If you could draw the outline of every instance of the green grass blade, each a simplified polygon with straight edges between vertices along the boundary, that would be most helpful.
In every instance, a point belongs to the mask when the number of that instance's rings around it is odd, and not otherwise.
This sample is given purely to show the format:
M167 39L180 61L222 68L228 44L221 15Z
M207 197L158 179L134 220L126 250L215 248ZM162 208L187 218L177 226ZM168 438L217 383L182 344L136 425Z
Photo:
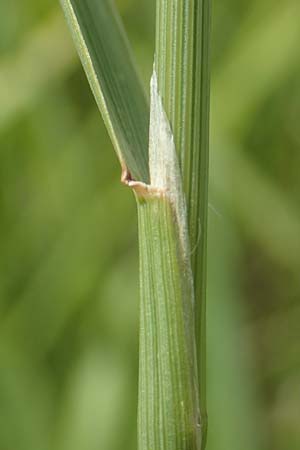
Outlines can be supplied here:
M125 33L113 4L110 0L60 0L69 25L80 57L99 108L124 171L129 170L131 178L145 182L149 182L148 165L148 137L149 107L139 78L137 74Z

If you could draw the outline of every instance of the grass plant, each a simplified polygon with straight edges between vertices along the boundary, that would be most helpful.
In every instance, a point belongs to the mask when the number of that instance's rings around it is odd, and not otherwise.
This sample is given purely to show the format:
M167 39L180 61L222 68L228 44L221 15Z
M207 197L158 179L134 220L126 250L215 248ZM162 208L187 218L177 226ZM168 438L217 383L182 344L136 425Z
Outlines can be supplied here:
M1 365L0 388L0 448L11 450L131 450L136 448L136 420L138 360L138 250L136 206L131 190L119 183L120 171L107 133L88 85L59 4L50 0L29 0L25 2L2 2L0 18L0 103L0 355ZM213 2L212 59L212 118L210 156L210 201L215 208L209 208L207 316L207 396L209 419L207 446L208 450L287 450L300 448L298 396L300 375L298 353L300 310L300 240L299 115L300 83L299 24L300 2L291 0L270 5L270 0L248 1ZM154 46L155 0L115 0L133 48L147 93L153 64ZM134 85L144 98L140 104L147 112L138 116L140 122L144 121L143 142L149 138L150 107L137 76ZM156 59L160 97L175 139L179 128L174 126L159 74L159 63ZM189 200L180 147L176 144L181 180L187 205ZM107 39L102 42L111 50L112 20L106 16ZM113 73L122 76L129 47L117 57L123 68ZM160 8L168 24L175 21L174 11ZM132 127L122 144L123 152L133 132ZM172 33L173 56L179 43ZM94 15L98 31L106 26ZM111 51L106 55L104 70L110 63ZM114 103L107 96L106 105L111 109ZM129 115L128 111L121 120L124 125ZM145 167L150 177L147 155ZM200 252L201 238L196 248ZM126 87L122 84L121 98Z
M210 2L197 0L180 1L158 0L156 22L156 49L152 76L149 108L135 68L128 42L115 8L110 0L97 1L61 0L62 5L87 76L120 161L122 169L122 181L134 191L138 207L140 262L140 290L141 294L140 323L138 431L138 446L140 450L204 450L206 438L205 339L206 236L207 220L209 93L209 44Z

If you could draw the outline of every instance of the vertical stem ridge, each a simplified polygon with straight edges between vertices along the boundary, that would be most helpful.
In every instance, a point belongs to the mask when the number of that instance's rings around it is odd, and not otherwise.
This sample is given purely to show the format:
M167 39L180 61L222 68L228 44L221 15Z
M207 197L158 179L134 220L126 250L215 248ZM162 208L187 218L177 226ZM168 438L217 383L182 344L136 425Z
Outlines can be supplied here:
M193 241L196 249L192 255L191 261L194 272L194 280L196 304L196 322L199 326L196 329L198 370L200 379L200 405L202 424L203 449L205 448L207 435L206 387L206 268L207 226L208 192L209 150L209 112L210 90L210 39L211 7L210 0L203 0L201 10L199 6L195 18L199 24L202 19L201 60L195 56L195 71L194 73L196 90L194 100L194 115L195 117L200 106L200 121L195 123L193 130L193 147L200 149L192 153L196 161L190 171L191 179L189 196L190 200L188 204L192 205L193 194L197 200L189 209L190 217L190 227L195 226ZM201 83L196 82L200 79Z

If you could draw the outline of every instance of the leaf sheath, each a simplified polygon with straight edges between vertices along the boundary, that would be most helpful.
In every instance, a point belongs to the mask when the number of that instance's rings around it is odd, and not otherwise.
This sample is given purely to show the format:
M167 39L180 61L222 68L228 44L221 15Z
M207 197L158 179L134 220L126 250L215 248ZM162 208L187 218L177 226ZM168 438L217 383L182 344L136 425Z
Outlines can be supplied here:
M198 389L196 375L197 371L196 362L193 314L193 284L182 252L176 215L170 201L165 197L138 200L141 286L140 335L139 399L138 420L138 450L199 450L200 435L198 402Z

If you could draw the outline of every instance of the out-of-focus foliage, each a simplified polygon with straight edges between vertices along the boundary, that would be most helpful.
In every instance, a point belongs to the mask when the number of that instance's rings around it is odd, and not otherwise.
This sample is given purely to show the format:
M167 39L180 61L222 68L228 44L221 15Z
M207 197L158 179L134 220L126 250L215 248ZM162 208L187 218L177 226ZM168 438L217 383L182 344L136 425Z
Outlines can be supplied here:
M58 4L45 0L12 1L0 5L0 390L0 450L123 450L135 448L138 335L138 269L135 206L132 194L119 184L119 167L73 47ZM208 291L208 364L209 450L290 450L300 448L300 360L299 356L300 322L300 176L300 52L300 3L296 0L216 1L213 9L212 126ZM150 79L154 41L154 0L119 0L119 5L146 84Z

